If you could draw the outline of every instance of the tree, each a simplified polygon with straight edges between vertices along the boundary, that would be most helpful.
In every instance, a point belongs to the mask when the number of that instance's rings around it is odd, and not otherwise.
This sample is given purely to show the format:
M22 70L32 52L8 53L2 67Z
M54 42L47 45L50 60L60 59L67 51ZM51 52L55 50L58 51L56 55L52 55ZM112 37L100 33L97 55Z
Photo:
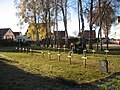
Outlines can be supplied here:
M91 0L90 3L90 36L89 45L89 49L93 49L92 42L92 35L93 23L92 24L93 18L93 0Z
M68 37L67 24L67 6L68 0L60 0L60 4L57 5L60 7L62 13L64 26L65 30L65 43L67 46L68 48Z
M92 24L96 24L95 25L100 27L99 30L98 35L98 39L100 34L101 41L100 39L101 43L101 51L102 49L102 36L101 29L103 29L105 35L108 42L108 36L111 25L111 22L114 16L114 12L115 13L112 7L111 5L110 7L111 1L111 0L109 2L106 0L101 0L103 1L99 0L100 1L96 3L95 6L95 7L93 11L93 17L94 15L93 19ZM90 16L88 12L87 16L88 22L90 17ZM108 45L107 43L107 47L108 49Z
M82 47L84 47L85 40L84 35L84 22L83 13L83 9L82 0L79 0L80 10L80 14L82 25L82 35L81 33L82 37L81 35L82 39Z
M41 39L45 39L46 37L46 27L44 23L39 23L41 24L37 24L38 32L40 40ZM28 27L28 29L26 33L26 35L32 39L33 40L35 40L35 35L36 37L35 31L35 27L34 23L31 23Z
M39 42L39 38L38 29L36 23L37 25L37 19L39 22L39 18L38 18L40 14L41 10L41 0L28 0L30 1L26 0L15 0L17 4L16 5L17 9L18 7L18 14L21 22L24 23L24 22L29 24L30 23L34 23L36 36L36 42L38 43Z

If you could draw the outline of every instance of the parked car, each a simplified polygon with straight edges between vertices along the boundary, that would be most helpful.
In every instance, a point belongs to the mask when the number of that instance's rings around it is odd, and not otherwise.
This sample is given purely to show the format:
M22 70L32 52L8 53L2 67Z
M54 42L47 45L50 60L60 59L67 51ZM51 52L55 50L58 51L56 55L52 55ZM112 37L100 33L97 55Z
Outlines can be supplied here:
M116 40L115 43L116 44L120 45L120 40Z
M114 44L114 40L110 39L108 41L109 44ZM103 44L107 44L107 40L105 38L102 42Z

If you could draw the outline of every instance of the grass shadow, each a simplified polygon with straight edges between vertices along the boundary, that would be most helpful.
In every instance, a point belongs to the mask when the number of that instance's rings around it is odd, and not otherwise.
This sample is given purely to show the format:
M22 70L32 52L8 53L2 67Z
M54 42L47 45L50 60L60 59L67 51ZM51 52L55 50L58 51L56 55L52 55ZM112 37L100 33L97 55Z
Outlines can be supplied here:
M0 58L0 90L91 90L89 89L95 90L97 88L97 90L99 90L99 88L92 85L93 84L77 84L76 82L69 80L65 80L65 79L61 77L56 77L58 78L52 79L52 78L39 75L33 74L29 72L27 72L14 66L13 66L6 63L10 61L9 60L2 58ZM13 62L16 63L18 62Z
M53 78L43 76L39 74L40 75L29 73L31 72L27 72L21 69L11 65L7 64L7 62L15 63L19 63L18 62L9 60L8 59L0 58L0 90L104 90L104 89L108 90L110 89L115 90L119 90L120 88L120 84L117 83L120 83L120 72L114 73L108 77L95 81L96 82L86 83L79 84L76 82L71 80L67 80L63 78L60 76L57 77L53 79Z

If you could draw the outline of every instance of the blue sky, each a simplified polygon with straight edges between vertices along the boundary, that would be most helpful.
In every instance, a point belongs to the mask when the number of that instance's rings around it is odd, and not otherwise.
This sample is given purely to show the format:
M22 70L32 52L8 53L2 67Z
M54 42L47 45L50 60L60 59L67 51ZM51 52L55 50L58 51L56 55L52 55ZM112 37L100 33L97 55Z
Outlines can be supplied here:
M0 28L10 28L14 31L19 31L18 26L17 28L18 18L14 15L16 15L16 10L14 6L14 0L0 0Z
M24 34L26 31L27 27L21 30L20 29L18 25L17 27L17 24L19 21L17 17L16 16L17 9L16 11L14 4L14 0L0 0L0 13L1 11L0 18L0 28L10 28L14 31L20 31ZM69 14L71 18L68 20L68 33L69 35L73 35L73 32L76 31L78 32L78 19L76 18L78 18L74 10L71 10L71 14ZM59 26L59 30L64 30L64 26L62 22L60 22L58 28Z
M17 16L16 18L16 14L17 10L15 8L14 4L14 0L0 0L0 28L10 28L14 31L21 31L24 35L25 31L26 33L27 27L23 28L24 29L20 29L18 25L17 27L17 24L19 21ZM76 14L77 10L75 11L76 10L70 9L71 13L69 13L70 17L68 21L68 34L71 36L75 35L73 33L74 31L78 32L78 21L77 12ZM60 24L59 22L58 28L59 26L59 30L64 30L64 26L62 21ZM89 25L85 24L85 30L89 30ZM86 23L87 23L86 19L85 22Z

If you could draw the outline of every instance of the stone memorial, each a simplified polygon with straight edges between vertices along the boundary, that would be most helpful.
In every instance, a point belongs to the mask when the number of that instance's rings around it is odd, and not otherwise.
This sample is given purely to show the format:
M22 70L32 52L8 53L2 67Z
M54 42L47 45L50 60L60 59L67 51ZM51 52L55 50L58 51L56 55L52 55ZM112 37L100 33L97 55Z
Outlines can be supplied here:
M108 73L108 61L106 60L99 60L99 71L102 73Z

